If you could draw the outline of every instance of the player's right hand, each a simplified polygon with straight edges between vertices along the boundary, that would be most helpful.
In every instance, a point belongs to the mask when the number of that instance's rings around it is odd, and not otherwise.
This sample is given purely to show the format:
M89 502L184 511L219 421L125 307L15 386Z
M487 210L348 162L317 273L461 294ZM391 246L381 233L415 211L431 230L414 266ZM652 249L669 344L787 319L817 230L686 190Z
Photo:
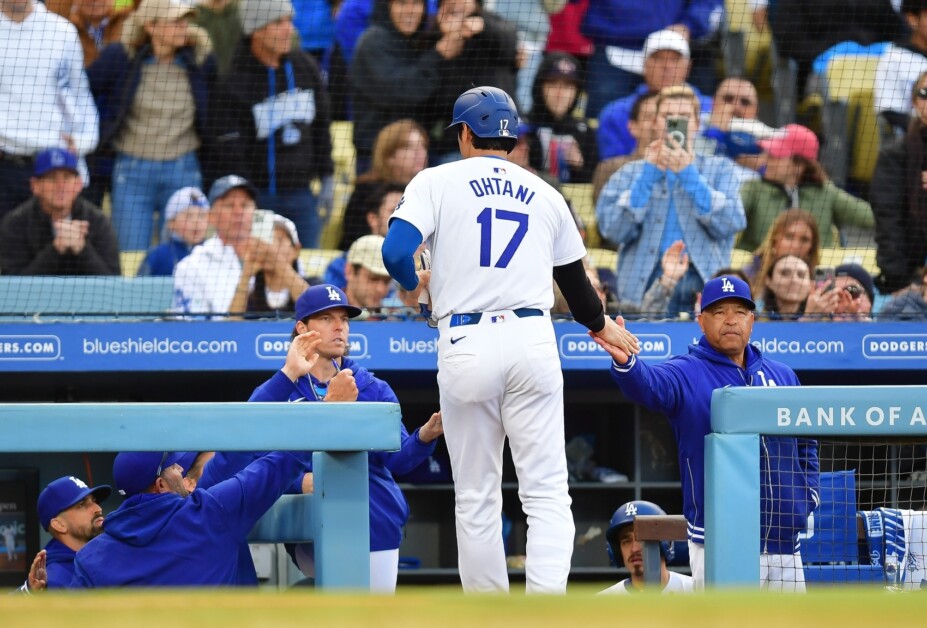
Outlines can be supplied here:
M43 549L38 552L30 568L28 575L28 587L30 592L35 592L45 590L47 586L46 551Z
M316 331L309 331L296 336L291 343L287 355L285 365L281 370L293 383L300 377L308 374L316 363L319 357L315 350L321 341L321 334Z
M358 390L352 369L342 369L329 381L328 390L324 400L328 402L349 402L356 401L358 396Z
M606 325L598 332L589 332L590 337L600 346L610 354L617 364L626 364L632 356L640 352L639 340L626 329L623 317L617 316L614 321L606 317Z

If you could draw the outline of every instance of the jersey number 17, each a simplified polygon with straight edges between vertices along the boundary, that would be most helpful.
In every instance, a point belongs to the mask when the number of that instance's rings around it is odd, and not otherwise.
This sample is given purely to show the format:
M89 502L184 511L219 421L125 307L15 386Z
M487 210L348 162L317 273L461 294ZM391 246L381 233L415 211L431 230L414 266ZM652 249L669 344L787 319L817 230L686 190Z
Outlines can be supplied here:
M494 266L498 268L506 268L523 240L528 230L528 214L506 210L486 207L478 214L477 221L481 227L480 250L480 267L491 267L491 243L494 211L496 220L516 222L518 226L504 250Z

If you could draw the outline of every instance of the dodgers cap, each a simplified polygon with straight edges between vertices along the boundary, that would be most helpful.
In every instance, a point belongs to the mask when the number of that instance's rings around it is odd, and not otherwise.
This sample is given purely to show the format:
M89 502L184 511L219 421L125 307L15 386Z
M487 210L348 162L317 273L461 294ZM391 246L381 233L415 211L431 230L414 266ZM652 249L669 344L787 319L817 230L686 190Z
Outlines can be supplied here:
M119 493L127 498L143 492L154 483L164 470L178 463L187 452L122 452L116 456L113 466L113 475Z
M701 307L702 312L715 303L725 299L735 298L746 302L751 310L755 310L756 306L752 298L749 285L741 279L735 276L724 275L710 280L704 286L701 297Z
M349 317L353 319L362 313L361 308L349 305L347 296L339 287L329 284L320 284L306 289L297 300L295 310L295 316L298 321L328 309L341 308L346 309Z
M216 180L211 187L208 196L210 204L213 204L232 190L240 188L246 190L253 200L257 201L258 193L257 188L245 178L234 174L230 174Z
M41 177L54 170L67 170L79 175L78 166L78 156L67 150L60 148L53 148L42 151L36 155L33 168L33 176L37 178Z
M93 495L99 504L109 497L112 491L111 487L106 485L91 488L79 478L72 476L66 476L49 483L39 496L37 506L41 527L47 531L52 519L65 510L75 505L89 495Z
M210 208L210 204L204 193L198 187L184 187L173 193L165 206L165 221L173 220L180 213L192 207L208 212Z

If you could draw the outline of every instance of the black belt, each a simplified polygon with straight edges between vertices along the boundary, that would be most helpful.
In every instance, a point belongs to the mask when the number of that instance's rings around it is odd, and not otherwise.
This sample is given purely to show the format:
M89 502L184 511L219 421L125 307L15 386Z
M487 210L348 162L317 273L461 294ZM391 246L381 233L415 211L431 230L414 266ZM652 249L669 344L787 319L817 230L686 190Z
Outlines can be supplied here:
M31 167L33 164L33 157L13 154L0 150L0 161L4 161L22 167Z
M464 313L451 315L450 327L455 327L467 325L471 325L479 323L484 313L479 312L477 313ZM543 310L532 308L520 308L511 311L519 318L541 316L545 315Z

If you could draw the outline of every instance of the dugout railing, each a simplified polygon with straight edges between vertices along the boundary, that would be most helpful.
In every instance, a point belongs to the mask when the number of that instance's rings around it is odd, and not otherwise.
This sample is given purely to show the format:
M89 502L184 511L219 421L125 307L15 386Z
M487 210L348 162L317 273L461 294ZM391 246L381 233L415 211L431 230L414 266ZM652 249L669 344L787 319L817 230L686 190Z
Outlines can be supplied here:
M257 524L249 540L268 542L314 541L316 584L319 588L364 590L369 588L369 528L368 451L399 450L401 437L401 413L398 403L354 403L328 404L256 403L152 403L0 404L0 451L13 453L56 452L183 451L313 451L314 494L282 498Z
M705 573L707 585L717 587L756 587L760 577L760 435L789 436L828 440L927 441L927 386L883 386L863 387L808 386L804 387L743 387L718 389L713 392L711 411L711 433L706 437L705 448Z

